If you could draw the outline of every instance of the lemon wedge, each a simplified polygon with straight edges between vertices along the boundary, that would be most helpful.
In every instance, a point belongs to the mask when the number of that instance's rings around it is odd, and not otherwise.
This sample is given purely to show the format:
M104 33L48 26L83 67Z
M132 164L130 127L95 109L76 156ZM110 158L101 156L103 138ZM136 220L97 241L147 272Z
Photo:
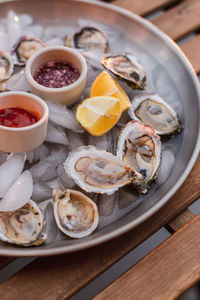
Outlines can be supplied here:
M103 70L96 78L92 84L90 91L90 97L103 96L108 96L117 98L120 102L122 106L122 111L124 111L131 107L131 104L128 96L118 83L108 72L104 71Z
M100 136L106 133L117 123L121 116L122 111L122 107L120 102L117 98L105 96L94 97L85 99L77 108L76 113L76 117L78 121L91 135L96 136Z

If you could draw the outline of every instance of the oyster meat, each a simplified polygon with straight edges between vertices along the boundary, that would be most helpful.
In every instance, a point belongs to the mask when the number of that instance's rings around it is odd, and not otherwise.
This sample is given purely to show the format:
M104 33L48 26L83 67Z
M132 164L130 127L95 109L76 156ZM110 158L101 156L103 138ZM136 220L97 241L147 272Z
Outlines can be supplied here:
M158 172L161 160L161 145L160 138L155 132L152 128L138 121L130 121L121 131L118 139L117 148L117 155L124 163L129 165L142 175L141 178L137 177L133 184L139 191L144 194L148 191L149 185L152 180L156 178L157 172Z
M70 189L62 191L60 190L53 190L54 210L54 214L56 222L58 227L63 233L72 238L81 238L87 236L93 232L97 228L99 221L99 216L97 207L95 203L89 198L82 193L75 190L68 190Z
M8 212L0 212L0 238L2 241L22 246L37 246L43 243L46 239L46 235L43 231L44 225L44 219L42 214L36 203L34 201L30 200L27 204L20 208L16 210Z
M98 49L107 52L109 48L108 40L106 36L103 32L96 28L92 27L83 27L80 31L66 37L64 42L66 46L75 48L80 49Z
M11 75L13 71L13 64L11 55L8 52L0 51L0 82L2 82L10 78Z
M182 127L181 123L175 110L168 104L157 94L142 94L140 95L136 95L133 99L131 108L129 110L129 114L132 119L141 121L147 125L151 126L157 134L162 135L169 135L181 131Z
M67 159L64 164L64 167L69 177L71 177L80 187L88 192L104 193L111 194L113 193L121 187L131 183L139 176L140 177L142 176L138 173L137 173L130 167L124 163L117 157L110 153L92 146L81 146L75 150L70 153Z
M124 81L134 89L139 89L141 90L146 88L146 73L144 67L137 59L133 54L125 52L120 52L122 53L115 53L107 55L102 57L101 62L104 67L110 71L119 78L119 79Z
M11 52L15 55L16 55L17 60L16 64L22 65L26 64L27 61L31 56L33 54L38 50L45 47L46 45L40 40L35 38L23 36L23 37L20 38L14 47L13 51Z

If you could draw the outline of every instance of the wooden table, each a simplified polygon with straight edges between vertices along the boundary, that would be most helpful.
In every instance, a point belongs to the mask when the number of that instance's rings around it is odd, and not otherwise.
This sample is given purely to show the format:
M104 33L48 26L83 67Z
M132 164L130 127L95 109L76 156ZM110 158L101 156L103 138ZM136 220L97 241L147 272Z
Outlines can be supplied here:
M193 169L184 184L168 203L158 212L145 222L126 234L102 245L82 252L55 257L39 258L35 260L16 274L0 284L0 299L27 299L31 300L46 299L65 299L71 296L119 260L163 226L170 231L171 236L158 247L151 252L124 274L97 295L94 299L146 299L175 299L200 279L200 214L195 216L186 208L192 203L198 199L200 195L199 185L200 181L200 155ZM200 0L116 0L114 4L146 17L151 16L152 23L168 34L173 39L181 42L181 47L191 62L196 72L200 73L200 36L198 32L200 28ZM0 269L10 264L12 259L1 257L0 262Z

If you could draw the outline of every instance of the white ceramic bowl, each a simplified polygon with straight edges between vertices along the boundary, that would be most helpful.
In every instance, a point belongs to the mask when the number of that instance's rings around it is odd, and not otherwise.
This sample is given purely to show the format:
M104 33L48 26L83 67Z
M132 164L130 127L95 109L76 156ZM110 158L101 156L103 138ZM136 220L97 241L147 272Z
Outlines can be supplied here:
M80 98L85 86L87 75L87 65L85 60L83 56L77 51L73 49L63 46L53 46L47 47L39 50L30 57L26 65L25 73L30 86L31 92L39 96L43 99L61 103L68 105L70 105L77 101ZM60 88L49 88L41 85L35 81L33 77L37 69L43 64L53 60L60 60L72 63L77 67L80 73L80 77L73 83L67 86Z
M25 127L16 128L8 127L0 125L0 150L4 151L9 152L17 153L24 152L31 150L37 147L42 144L46 136L47 127L48 119L48 107L44 101L38 97L29 93L21 92L5 92L0 94L0 109L15 107L21 108L26 110L30 112L37 113L40 117L39 121L32 125Z

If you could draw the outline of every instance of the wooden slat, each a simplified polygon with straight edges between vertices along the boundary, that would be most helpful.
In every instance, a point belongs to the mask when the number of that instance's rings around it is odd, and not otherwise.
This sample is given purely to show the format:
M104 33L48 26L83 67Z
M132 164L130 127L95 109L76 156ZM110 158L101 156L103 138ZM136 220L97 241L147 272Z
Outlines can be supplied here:
M179 296L192 285L200 279L200 237L199 233L200 229L200 213L199 215L173 235L167 240L145 257L132 268L94 298L94 300L113 299L117 300L126 299L126 300L133 299L141 300L146 299L152 299L156 300L161 299L174 299Z
M184 43L181 47L181 48L188 58L193 66L193 67L196 72L196 73L200 73L200 37L200 33L193 38Z
M166 225L166 229L171 233L173 233L179 229L184 225L194 218L195 215L188 209L186 208L181 214L171 221Z
M117 0L113 1L113 4L118 5L121 7L125 8L133 12L141 15L145 15L152 12L153 11L162 7L166 7L168 5L176 2L176 0L150 0L152 1L146 0L141 1L135 0L131 0L133 1L127 0Z
M200 26L200 19L199 15L200 7L200 1L198 0L187 0L183 1L178 5L167 11L162 15L154 20L152 22L171 37L172 38L176 40L193 31L198 29Z
M118 238L104 244L100 246L77 253L58 257L44 258L38 259L30 265L0 285L0 300L9 300L13 299L13 294L17 300L22 298L29 299L64 299L70 296L97 276L151 235L186 208L191 203L197 199L200 195L199 185L200 179L200 155L190 175L187 179L184 184L169 202L163 207L157 213L135 229L125 234Z

